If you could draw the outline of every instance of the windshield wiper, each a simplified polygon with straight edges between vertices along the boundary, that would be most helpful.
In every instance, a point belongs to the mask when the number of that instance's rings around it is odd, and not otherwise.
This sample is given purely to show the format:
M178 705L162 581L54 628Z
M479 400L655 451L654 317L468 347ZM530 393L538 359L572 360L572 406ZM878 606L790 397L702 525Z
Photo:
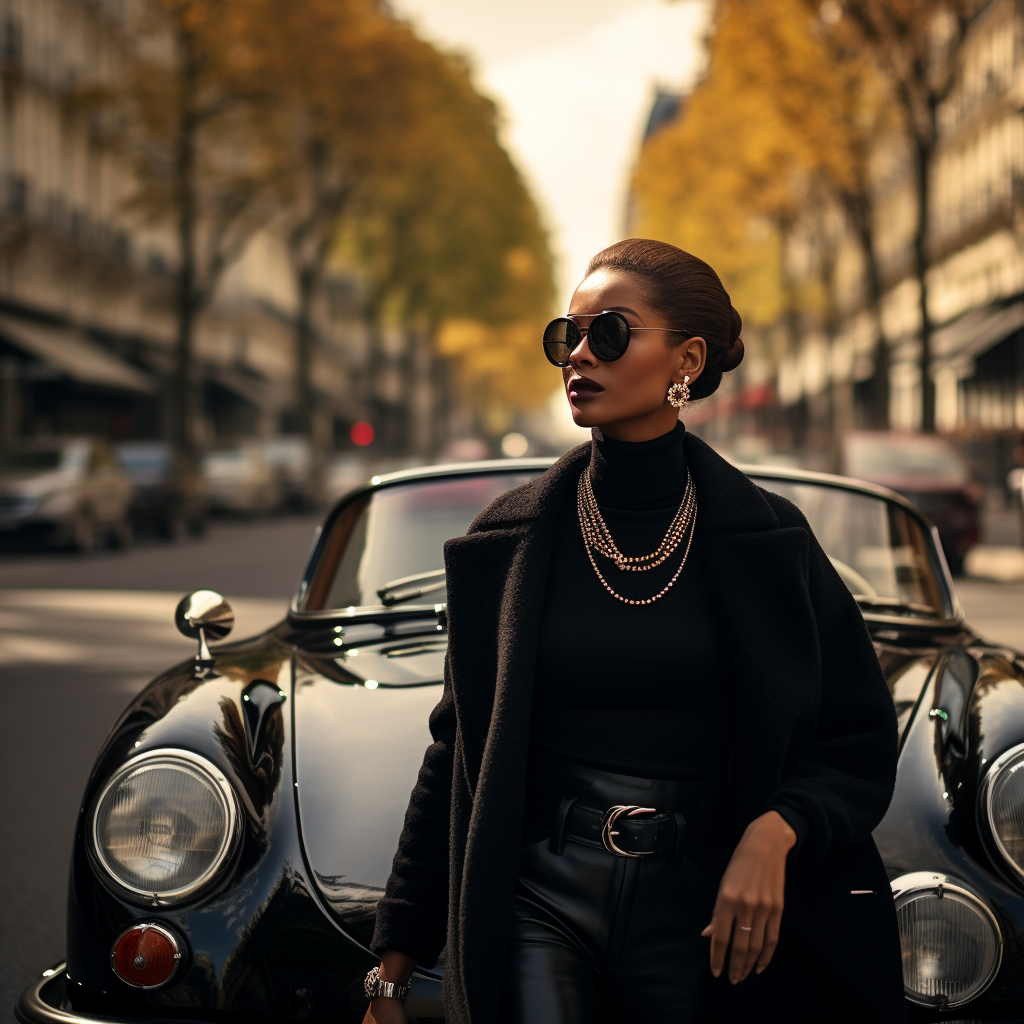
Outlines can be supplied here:
M444 589L446 585L444 568L396 579L387 583L376 592L385 608L418 598L426 594Z
M858 604L880 609L889 609L897 611L905 611L937 617L939 613L933 606L891 598L855 594L854 597Z

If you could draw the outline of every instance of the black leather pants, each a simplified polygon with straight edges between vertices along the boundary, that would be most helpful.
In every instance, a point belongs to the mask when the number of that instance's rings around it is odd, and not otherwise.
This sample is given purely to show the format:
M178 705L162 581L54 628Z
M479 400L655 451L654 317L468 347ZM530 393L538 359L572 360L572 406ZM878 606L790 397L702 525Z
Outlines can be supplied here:
M584 806L601 809L621 803L683 813L687 818L686 848L635 858L621 858L601 848L568 838L560 855L549 848L550 821L530 821L522 855L502 997L502 1024L589 1024L635 1020L682 1024L694 1022L705 985L710 980L709 941L699 934L710 921L720 874L715 868L697 866L687 851L705 844L707 826L693 808L706 808L714 796L709 782L673 782L645 780L596 770L540 755L532 759L527 808L549 811L563 795L573 796Z

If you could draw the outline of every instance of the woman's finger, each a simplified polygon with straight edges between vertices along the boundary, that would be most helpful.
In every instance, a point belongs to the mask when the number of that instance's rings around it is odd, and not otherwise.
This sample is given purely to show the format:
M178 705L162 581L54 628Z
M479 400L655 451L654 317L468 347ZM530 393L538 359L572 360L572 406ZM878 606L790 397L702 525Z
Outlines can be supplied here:
M765 939L755 970L759 975L769 964L777 947L779 938L781 919L781 910L776 910L769 914L765 930Z
M732 984L737 984L743 977L743 966L746 962L748 951L750 947L753 928L748 914L737 918L732 937L732 945L729 966L729 979Z
M731 911L716 908L712 921L711 930L710 967L714 977L719 977L724 967L726 955L731 935L732 925L734 918Z
M765 939L767 922L769 915L765 908L759 907L755 913L751 926L751 930L749 934L750 939L745 958L740 968L740 982L746 979L761 955Z

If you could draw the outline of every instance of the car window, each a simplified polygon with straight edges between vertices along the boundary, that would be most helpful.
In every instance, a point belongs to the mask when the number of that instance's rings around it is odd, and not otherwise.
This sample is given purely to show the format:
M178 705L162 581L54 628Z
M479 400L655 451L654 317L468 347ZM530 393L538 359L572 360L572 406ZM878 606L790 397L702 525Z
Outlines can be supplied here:
M538 474L509 472L428 480L383 487L349 503L333 521L320 549L321 555L315 572L300 600L300 608L307 611L388 604L398 607L440 603L446 599L443 583L443 545L446 540L465 534L473 519L499 495ZM431 573L434 577L403 583L408 577Z
M897 442L886 438L855 437L848 439L846 449L846 470L851 476L872 479L930 480L959 485L967 482L970 475L968 466L956 452L940 439L918 437L901 439Z
M162 446L125 445L117 448L117 455L122 467L130 473L157 473L166 470L171 464L172 454L169 448Z
M932 541L919 521L902 506L879 497L831 486L780 480L762 479L756 481L762 486L791 500L803 511L816 537L844 581L866 612L874 609L883 614L899 614L914 617L945 617L948 613Z
M37 450L13 450L5 452L0 452L0 473L32 473L54 471L61 467L62 453L60 449L39 449Z

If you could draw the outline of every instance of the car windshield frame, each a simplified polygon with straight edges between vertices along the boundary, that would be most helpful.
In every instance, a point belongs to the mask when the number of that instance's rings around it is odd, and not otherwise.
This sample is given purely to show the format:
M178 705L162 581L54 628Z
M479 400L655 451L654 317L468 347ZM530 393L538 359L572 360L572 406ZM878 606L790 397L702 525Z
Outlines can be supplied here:
M543 472L553 464L554 459L530 458L447 465L400 472L372 479L370 484L352 491L338 502L315 533L309 556L289 608L289 619L297 625L341 619L348 621L377 621L427 616L442 613L445 605L433 603L416 604L415 599L386 603L308 610L303 605L338 520L340 516L358 514L372 496L386 488L467 476L503 474L513 476ZM812 471L770 467L739 465L739 469L757 485L772 491L772 481L837 489L862 495L898 506L917 523L928 542L929 565L938 587L942 605L941 615L924 615L925 608L915 609L913 615L896 613L898 602L894 599L881 599L872 608L872 602L859 602L864 619L872 623L917 627L950 628L963 624L963 612L934 526L903 496L883 486ZM429 593L421 595L429 602Z
M916 522L925 537L930 541L928 548L930 566L938 586L942 603L941 616L889 614L873 608L897 607L895 599L881 599L878 603L857 601L865 620L872 623L934 628L949 628L962 626L964 614L942 547L937 529L915 505L901 494L882 485L834 475L806 470L790 470L779 467L741 466L737 466L755 483L771 492L771 481L792 485L799 484L835 489L884 501L901 509Z

